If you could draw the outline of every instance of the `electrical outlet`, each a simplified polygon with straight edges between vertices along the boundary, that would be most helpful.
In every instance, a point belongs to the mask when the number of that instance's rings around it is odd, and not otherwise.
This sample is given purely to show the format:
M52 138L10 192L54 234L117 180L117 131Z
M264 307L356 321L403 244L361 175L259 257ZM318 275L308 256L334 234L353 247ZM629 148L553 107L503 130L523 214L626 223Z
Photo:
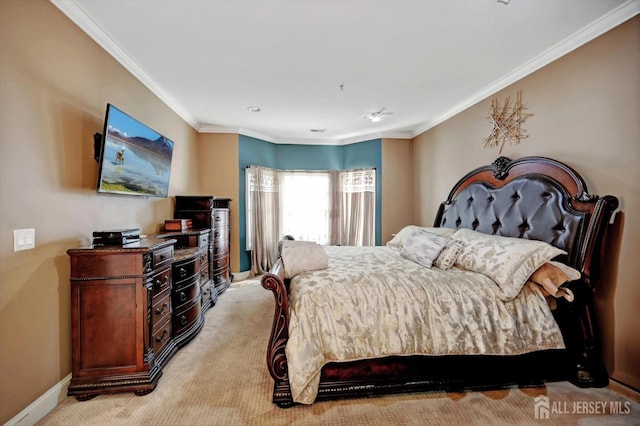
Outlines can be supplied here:
M29 228L27 229L21 229L13 231L14 235L14 252L17 251L26 250L35 248L35 228Z

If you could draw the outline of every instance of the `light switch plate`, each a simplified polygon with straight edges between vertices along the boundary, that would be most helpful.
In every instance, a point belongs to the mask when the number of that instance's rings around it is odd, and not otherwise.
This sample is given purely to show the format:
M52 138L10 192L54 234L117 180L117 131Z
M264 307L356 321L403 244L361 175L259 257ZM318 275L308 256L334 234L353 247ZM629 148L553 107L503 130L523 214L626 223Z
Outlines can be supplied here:
M27 229L19 229L13 231L14 235L14 252L17 251L26 250L35 248L35 228L29 228Z

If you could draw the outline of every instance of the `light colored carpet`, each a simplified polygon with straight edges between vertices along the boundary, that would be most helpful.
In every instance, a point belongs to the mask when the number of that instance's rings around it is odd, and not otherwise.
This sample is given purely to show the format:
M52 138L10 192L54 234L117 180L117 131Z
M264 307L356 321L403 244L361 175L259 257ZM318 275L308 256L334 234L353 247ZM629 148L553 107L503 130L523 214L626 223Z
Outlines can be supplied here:
M457 424L508 425L542 424L621 425L640 424L640 406L634 393L624 395L610 389L579 389L566 382L552 383L544 387L522 390L518 389L484 392L416 394L324 402L282 410L271 403L273 382L266 368L266 347L273 315L273 295L254 280L232 285L219 299L217 305L206 313L205 325L200 334L169 361L156 389L146 396L138 397L131 393L103 395L82 403L69 396L41 421L38 425L154 425L392 425ZM534 414L534 397L546 394L551 412L548 419L537 420ZM625 414L610 414L613 406L631 410ZM587 413L572 413L577 407ZM606 413L593 412L603 406Z

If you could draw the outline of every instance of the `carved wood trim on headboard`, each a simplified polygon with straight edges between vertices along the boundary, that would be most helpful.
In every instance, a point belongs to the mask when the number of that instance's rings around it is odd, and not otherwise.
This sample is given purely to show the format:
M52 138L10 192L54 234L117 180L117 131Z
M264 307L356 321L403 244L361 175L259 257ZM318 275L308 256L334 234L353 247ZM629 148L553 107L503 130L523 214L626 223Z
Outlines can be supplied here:
M601 197L590 193L583 178L573 169L564 163L545 157L532 156L513 160L501 156L490 165L480 167L468 173L454 185L447 199L440 206L433 226L445 226L453 228L465 227L488 233L509 236L544 240L566 250L569 254L566 260L568 264L581 271L590 285L596 284L600 266L598 253L594 252L602 243L611 216L618 206L618 198L609 195Z

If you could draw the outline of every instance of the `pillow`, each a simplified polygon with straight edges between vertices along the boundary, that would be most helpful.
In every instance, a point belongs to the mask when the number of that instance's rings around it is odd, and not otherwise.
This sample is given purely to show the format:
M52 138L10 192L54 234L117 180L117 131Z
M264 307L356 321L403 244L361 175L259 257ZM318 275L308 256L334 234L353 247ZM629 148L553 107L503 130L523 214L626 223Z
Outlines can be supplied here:
M302 272L324 269L328 268L328 257L322 246L314 242L290 241L285 241L282 248L282 259L284 266L285 274L285 278L291 278Z
M458 239L449 238L449 240L434 262L434 265L439 268L445 270L452 268L456 260L458 255L462 249L464 243Z
M566 282L579 279L582 276L580 272L562 263L553 261L550 261L543 264L533 273L529 279L536 284L542 287L544 293L553 296L557 298L562 297L570 302L574 300L573 292L567 288L560 288L560 286Z
M453 234L453 238L461 240L464 244L456 260L456 265L468 270L480 273L492 279L499 286L498 296L505 301L515 298L529 278L541 265L559 255L567 253L543 241L483 234L469 229L460 229Z
M446 237L434 234L424 231L419 231L407 238L400 252L400 256L426 267L430 269L435 260L446 245L450 239Z
M443 227L422 227L414 225L408 225L399 231L391 240L386 243L387 246L395 248L402 248L406 240L417 232L429 232L433 234L440 235L450 237L455 231L454 229Z

